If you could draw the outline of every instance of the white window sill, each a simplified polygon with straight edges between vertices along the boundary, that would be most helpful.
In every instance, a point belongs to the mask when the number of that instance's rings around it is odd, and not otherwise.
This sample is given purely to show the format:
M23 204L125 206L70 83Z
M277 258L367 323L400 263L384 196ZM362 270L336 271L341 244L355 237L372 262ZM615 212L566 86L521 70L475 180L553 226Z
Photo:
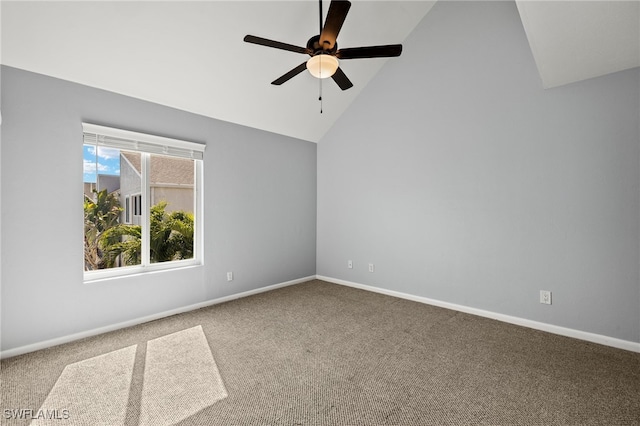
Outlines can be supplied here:
M115 280L124 278L128 278L150 274L164 272L175 271L183 269L189 269L202 266L201 260L184 260L178 261L157 263L147 266L133 266L113 268L95 271L84 271L84 284L91 284Z

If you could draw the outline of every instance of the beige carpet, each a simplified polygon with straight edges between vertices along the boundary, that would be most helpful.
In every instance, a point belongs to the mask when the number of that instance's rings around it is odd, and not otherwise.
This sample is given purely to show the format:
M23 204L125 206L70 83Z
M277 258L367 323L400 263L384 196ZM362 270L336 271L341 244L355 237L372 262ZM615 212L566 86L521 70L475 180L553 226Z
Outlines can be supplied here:
M172 425L210 406L227 396L224 386L201 326L197 326L149 341L147 347L141 399L140 426L149 426Z
M31 424L35 426L78 423L95 425L124 424L127 408L128 398L136 351L136 344L66 366L42 405L38 411L42 416L36 415L34 420Z
M8 419L6 415L20 409L67 411L68 419L38 420L32 424L123 425L364 425L495 424L514 425L583 424L640 425L640 354L619 350L426 305L318 281L312 281L2 361L2 424L28 425L31 419Z

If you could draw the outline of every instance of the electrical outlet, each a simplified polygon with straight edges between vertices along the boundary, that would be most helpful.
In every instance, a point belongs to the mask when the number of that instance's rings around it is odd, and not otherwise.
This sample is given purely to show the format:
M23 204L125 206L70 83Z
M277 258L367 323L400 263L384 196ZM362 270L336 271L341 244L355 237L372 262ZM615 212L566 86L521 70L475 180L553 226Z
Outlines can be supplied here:
M373 263L369 263L368 268L369 272L372 273L374 272L374 265Z
M348 268L351 269L353 268L353 264L352 260L348 260Z
M543 304L551 305L552 303L552 295L551 291L540 290L540 303Z
M233 279L233 272L227 272L227 281L232 281Z

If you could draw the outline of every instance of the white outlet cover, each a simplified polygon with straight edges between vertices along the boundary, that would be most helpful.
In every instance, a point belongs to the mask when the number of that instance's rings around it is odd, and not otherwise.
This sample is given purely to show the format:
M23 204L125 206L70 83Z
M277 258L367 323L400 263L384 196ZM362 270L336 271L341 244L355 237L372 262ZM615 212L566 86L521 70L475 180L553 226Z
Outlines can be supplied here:
M542 304L546 304L551 305L552 303L552 295L551 291L540 290L540 303Z

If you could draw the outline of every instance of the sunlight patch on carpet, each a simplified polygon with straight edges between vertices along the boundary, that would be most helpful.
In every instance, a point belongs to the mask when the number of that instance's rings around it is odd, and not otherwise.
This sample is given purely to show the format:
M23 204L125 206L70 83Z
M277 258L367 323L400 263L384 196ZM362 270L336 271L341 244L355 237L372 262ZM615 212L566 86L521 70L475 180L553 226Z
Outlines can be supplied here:
M228 396L201 325L148 341L147 347L140 413L140 426L151 425L156 426L174 424Z
M122 349L67 365L43 403L38 413L41 417L34 414L35 419L30 424L34 426L53 425L105 425L124 424L134 366L137 344Z

